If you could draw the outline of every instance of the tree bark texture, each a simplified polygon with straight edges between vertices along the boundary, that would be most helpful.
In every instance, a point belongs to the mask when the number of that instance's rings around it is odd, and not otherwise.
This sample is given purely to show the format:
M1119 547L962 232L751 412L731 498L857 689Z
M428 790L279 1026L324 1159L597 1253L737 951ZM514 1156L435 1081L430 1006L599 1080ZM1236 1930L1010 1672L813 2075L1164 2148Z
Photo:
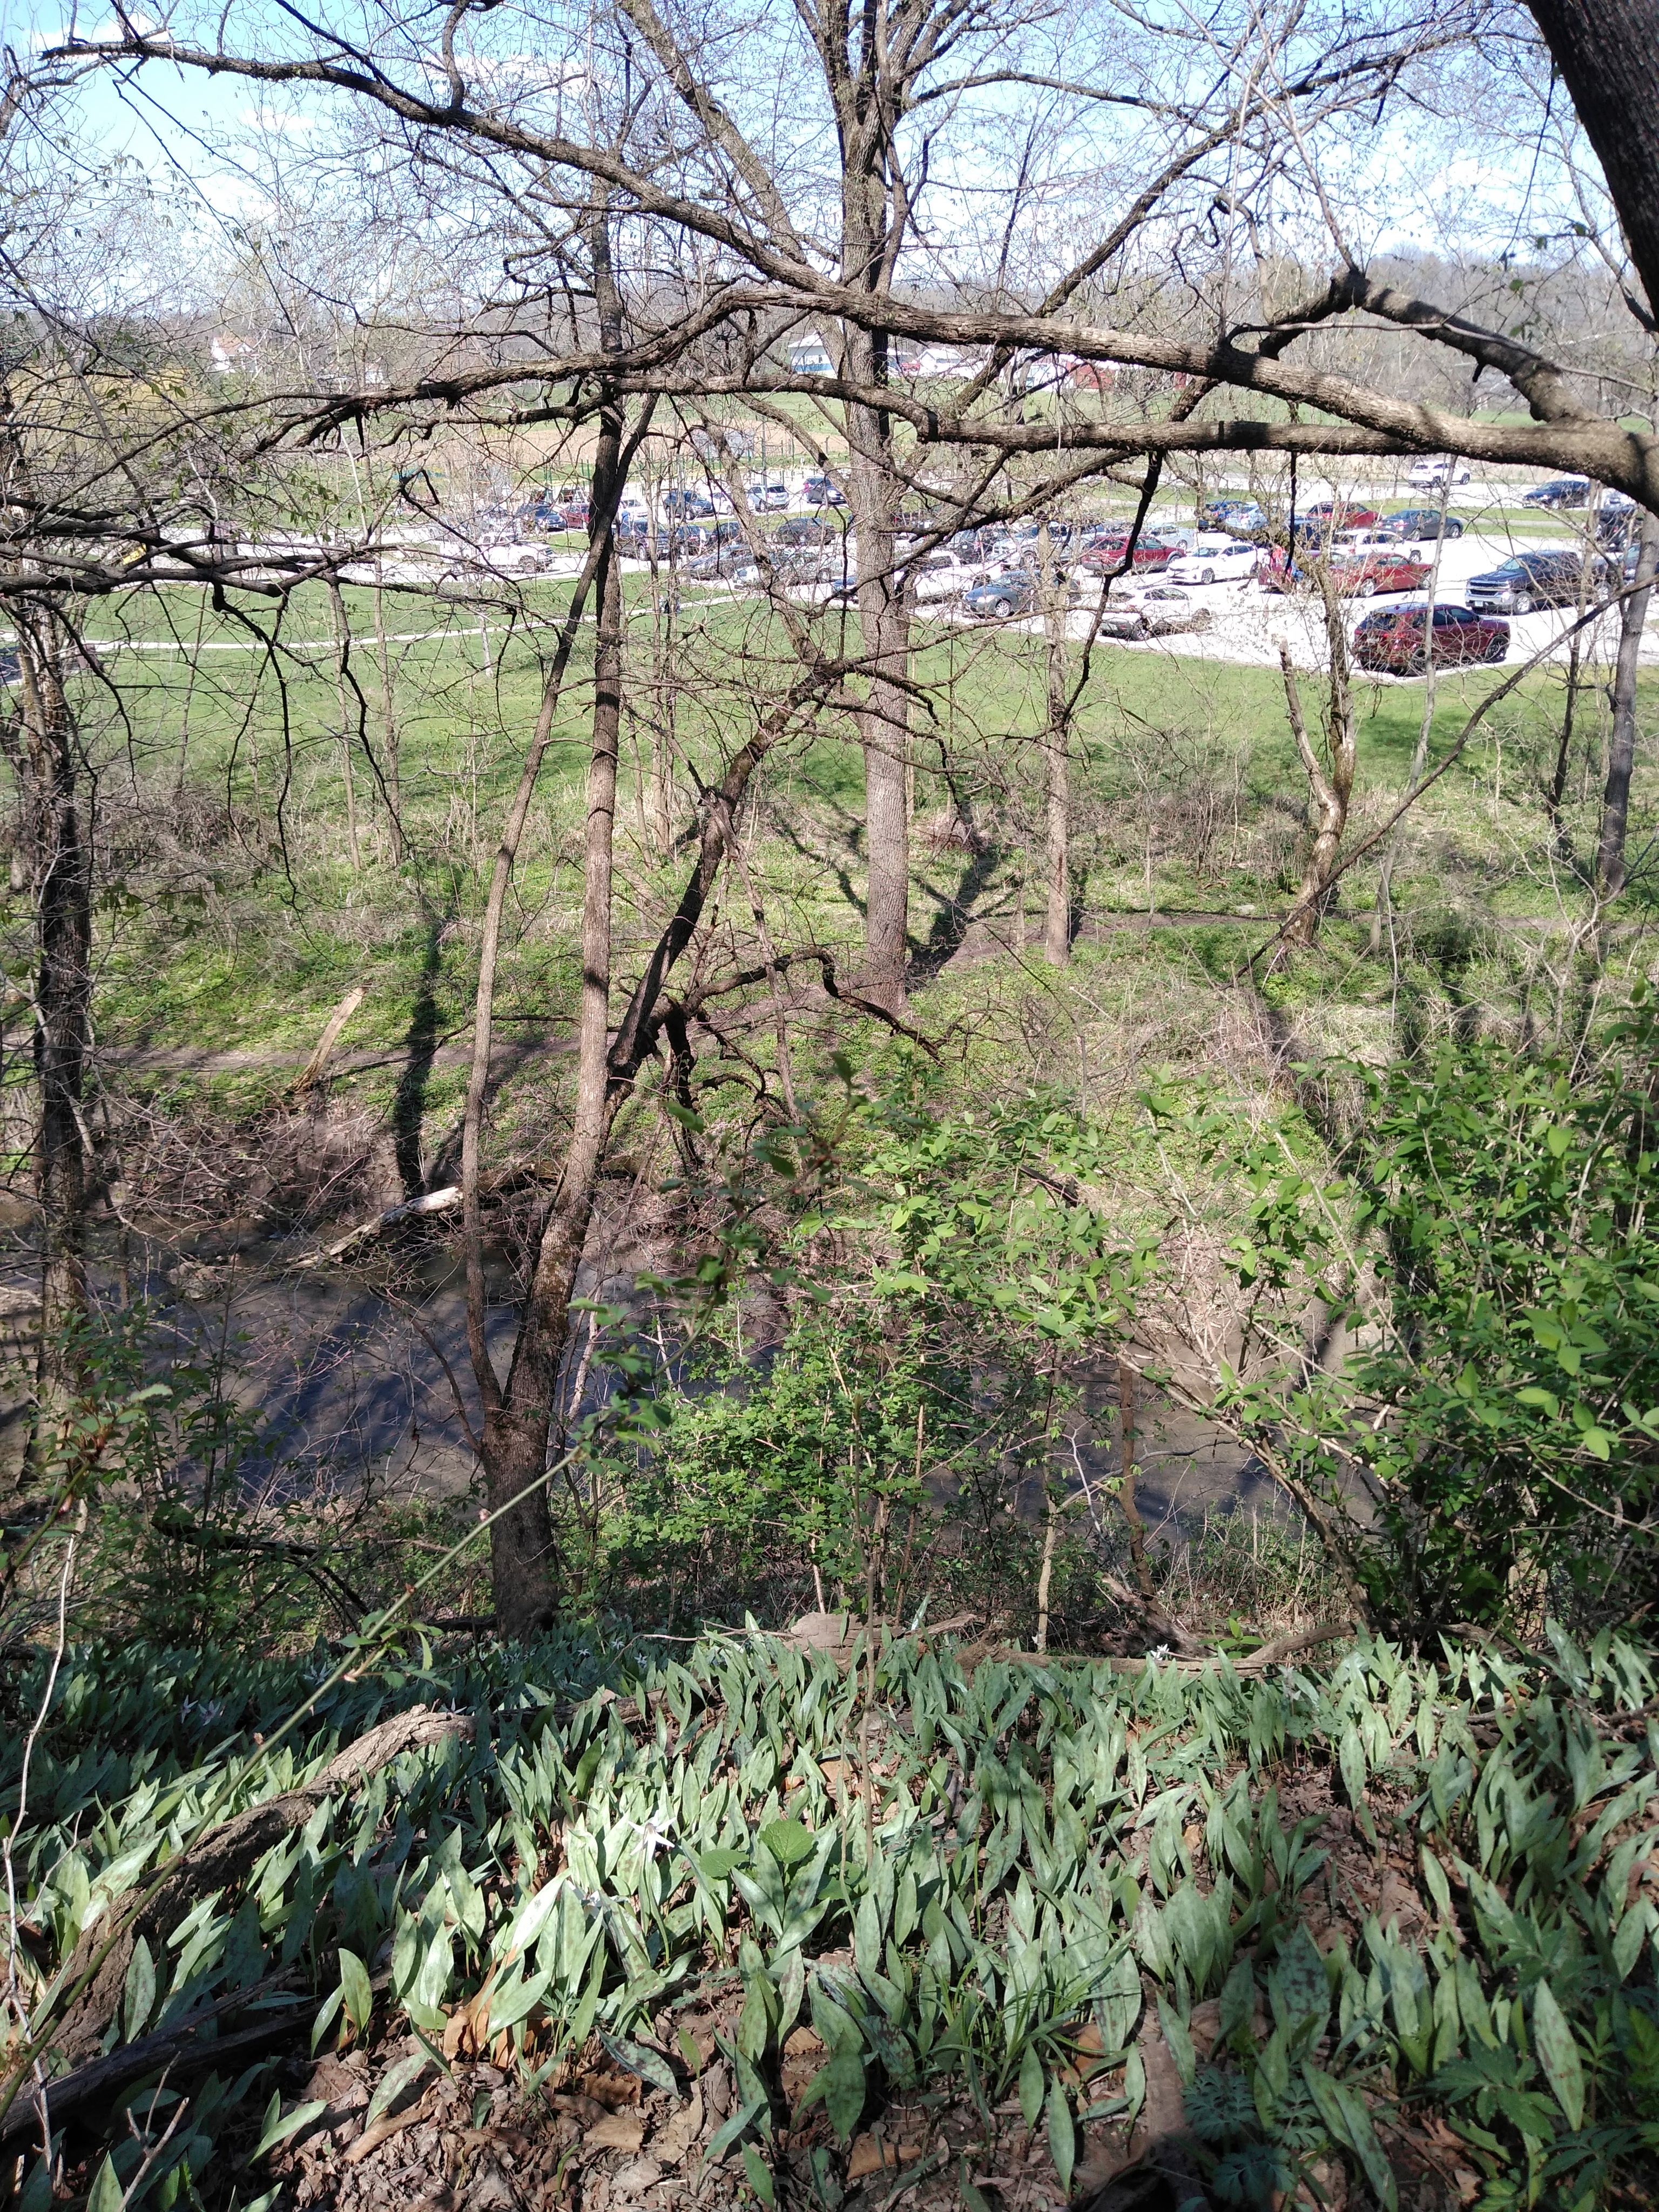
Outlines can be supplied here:
M1055 579L1048 529L1045 520L1039 531L1038 556L1044 623L1048 708L1045 748L1045 861L1046 897L1044 946L1047 960L1054 966L1066 965L1071 957L1071 895L1069 874L1069 728L1071 700L1066 647L1068 595L1066 586Z
M499 1383L484 1337L482 1232L477 1196L478 1141L489 1050L488 1026L479 1023L464 1142L463 1182L467 1250L469 1344L485 1408L480 1455L491 1519L492 1581L498 1630L508 1638L531 1635L555 1618L559 1603L555 1546L544 1477L571 1301L592 1207L607 1130L607 1069L612 866L621 702L622 591L612 525L625 468L622 409L612 400L600 410L591 503L599 599L586 832L581 988L575 1117L561 1181L532 1243L534 1258L505 1384ZM587 225L603 349L621 349L621 313L611 270L607 211L599 204ZM532 770L528 767L512 827L513 848L522 830ZM551 716L551 678L532 757L538 765ZM493 943L487 984L493 991Z
M867 856L865 991L874 1002L897 1014L905 1004L908 955L908 611L905 592L892 569L896 485L890 416L885 407L858 404L847 406L849 498L857 532L857 592L867 674L860 734L866 769ZM845 283L884 299L890 293L896 252L905 228L902 206L895 204L894 144L898 94L884 65L873 15L834 17L828 10L821 20L821 52L836 95L842 155L842 276ZM889 337L884 328L845 321L839 330L846 374L867 391L887 386ZM857 47L849 47L846 31L852 21L860 26Z
M904 684L908 648L908 617L903 592L893 571L893 485L886 421L873 409L849 409L853 441L849 473L850 502L857 529L857 595L867 676L860 735L866 772L867 869L865 990L873 1000L896 1013L905 1004L908 953L908 697ZM872 352L868 333L848 331L849 354Z
M57 617L33 607L12 610L18 645L23 730L22 756L37 932L37 969L34 1061L40 1097L35 1182L42 1214L42 1314L40 1365L43 1411L70 1379L64 1334L86 1312L87 1291L83 1255L87 1164L82 1103L89 1040L92 854L82 810L77 740L63 680L68 641Z
M1639 647L1659 560L1659 522L1644 514L1635 588L1624 602L1614 674L1613 720L1597 858L1597 896L1602 902L1617 896L1625 884L1626 867L1626 844L1630 792L1637 737L1637 682Z
M553 1531L545 1485L530 1489L545 1471L570 1308L593 1206L609 1125L608 1063L612 881L621 695L622 601L620 565L612 545L600 574L591 750L587 788L577 1094L573 1128L560 1182L537 1240L534 1265L501 1401L486 1413L481 1454L491 1510L516 1500L492 1526L492 1574L498 1626L506 1636L522 1636L546 1625L558 1609ZM614 451L620 444L620 422L601 433Z
M1650 0L1528 0L1571 96L1578 118L1601 162L1653 317L1659 317L1659 11Z
M1311 842L1297 902L1283 934L1287 945L1310 946L1314 942L1346 827L1357 764L1355 729L1348 672L1346 634L1340 600L1328 575L1323 577L1330 654L1328 717L1328 765L1322 762L1307 733L1297 678L1288 647L1281 643L1279 653L1289 720L1310 786L1309 817Z

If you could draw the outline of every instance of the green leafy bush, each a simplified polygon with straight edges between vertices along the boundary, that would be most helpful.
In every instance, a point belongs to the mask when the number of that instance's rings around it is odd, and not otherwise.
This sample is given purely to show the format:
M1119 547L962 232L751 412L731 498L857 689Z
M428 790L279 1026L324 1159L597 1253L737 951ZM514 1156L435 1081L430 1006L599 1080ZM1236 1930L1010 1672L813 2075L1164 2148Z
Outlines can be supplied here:
M1231 1390L1231 1408L1339 1516L1364 1495L1370 1518L1352 1530L1356 1567L1376 1616L1421 1636L1450 1622L1511 1622L1533 1633L1549 1608L1587 1623L1632 1618L1659 1596L1659 1286L1648 1220L1659 1182L1659 1127L1653 1089L1659 1025L1645 1004L1589 1066L1489 1041L1444 1044L1428 1064L1349 1072L1357 1098L1351 1133L1328 1160L1310 1133L1282 1128L1234 1153L1248 1193L1245 1228L1231 1248L1236 1274L1254 1293L1294 1307L1315 1297L1352 1332L1346 1358L1331 1372L1306 1357L1269 1364ZM1237 1141L1229 1118L1210 1114L1195 1123L1223 1157Z

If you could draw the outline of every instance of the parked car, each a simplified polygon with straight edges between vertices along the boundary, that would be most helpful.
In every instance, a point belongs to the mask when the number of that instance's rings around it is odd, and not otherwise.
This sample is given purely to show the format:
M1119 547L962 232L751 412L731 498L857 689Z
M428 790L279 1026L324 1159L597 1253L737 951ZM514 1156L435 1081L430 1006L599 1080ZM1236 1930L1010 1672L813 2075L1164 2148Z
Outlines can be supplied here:
M833 552L819 546L779 546L775 539L768 553L771 584L779 588L792 589L827 581L840 584L843 580L843 567L838 550ZM766 580L754 559L747 557L732 569L730 580L738 588L765 588Z
M1269 527L1269 518L1258 501L1251 497L1219 496L1200 502L1197 513L1198 528L1241 537Z
M808 475L803 483L802 499L808 507L839 507L847 504L845 494L824 474Z
M967 592L963 603L966 611L979 619L1005 619L1036 611L1038 602L1038 578L1034 571L1012 568L976 586ZM1066 582L1068 602L1077 599L1078 590L1062 571L1055 571L1056 582Z
M740 569L755 568L753 555L745 544L739 541L720 544L714 550L701 553L686 562L684 573L688 580L703 582L732 578Z
M1431 565L1403 548L1370 538L1350 549L1333 548L1329 567L1334 588L1342 596L1373 597L1379 592L1412 592L1420 588L1431 574Z
M1414 462L1407 473L1407 482L1415 488L1437 488L1443 484L1458 484L1470 481L1470 471L1468 463L1457 457L1440 456L1425 456Z
M661 503L664 514L672 518L691 520L714 517L715 510L712 498L697 488L671 487L663 493Z
M1467 586L1468 602L1473 609L1524 616L1538 607L1574 606L1586 588L1592 596L1603 587L1607 564L1599 560L1587 580L1580 555L1575 550L1526 551L1514 556L1496 568L1471 578Z
M1357 625L1352 641L1356 665L1370 672L1403 675L1424 673L1429 660L1425 636L1432 638L1432 655L1436 665L1456 665L1474 662L1502 662L1507 655L1510 629L1508 622L1465 605L1445 604L1432 607L1419 602L1367 613Z
M983 562L989 557L991 548L1001 533L997 527L987 526L956 532L946 542L947 549L964 561Z
M1340 532L1370 530L1381 519L1374 510L1361 507L1322 501L1301 511L1296 519L1295 533L1297 538L1324 538Z
M1589 503L1590 489L1589 478L1580 476L1567 476L1536 487L1524 495L1520 502L1522 507L1556 510L1586 507Z
M1120 531L1097 540L1082 553L1079 566L1097 574L1115 572L1122 566L1128 544L1128 532ZM1164 569L1182 548L1152 533L1146 533L1136 541L1132 564L1133 571Z
M839 540L842 533L834 526L811 516L791 518L782 523L775 533L774 543L778 545L790 547L818 547L832 540Z
M1465 526L1462 520L1450 514L1443 515L1437 508L1412 507L1382 516L1373 526L1375 535L1406 540L1425 542L1438 538L1455 539L1463 535Z
M681 524L672 529L669 540L674 552L682 561L690 556L700 556L717 549L721 541L714 525L698 522Z
M781 480L751 482L745 488L745 497L753 512L787 512L791 502L787 484Z
M1614 551L1621 550L1630 543L1638 504L1626 495L1612 490L1604 490L1595 518L1596 543L1605 549Z
M1182 585L1209 584L1226 580L1247 580L1255 574L1261 559L1261 548L1244 541L1200 534L1193 550L1169 563L1164 572L1169 583Z
M1193 631L1208 627L1213 618L1210 606L1193 600L1186 591L1176 586L1160 583L1130 588L1109 597L1099 617L1100 635L1139 641L1158 635Z
M14 646L0 645L0 686L9 686L21 682L21 661L18 649Z
M970 586L977 570L959 562L951 553L939 550L921 556L908 565L904 573L907 586L915 605L937 605L959 599Z
M526 576L545 573L550 559L549 549L540 542L515 540L485 544L479 548L481 562L497 574Z

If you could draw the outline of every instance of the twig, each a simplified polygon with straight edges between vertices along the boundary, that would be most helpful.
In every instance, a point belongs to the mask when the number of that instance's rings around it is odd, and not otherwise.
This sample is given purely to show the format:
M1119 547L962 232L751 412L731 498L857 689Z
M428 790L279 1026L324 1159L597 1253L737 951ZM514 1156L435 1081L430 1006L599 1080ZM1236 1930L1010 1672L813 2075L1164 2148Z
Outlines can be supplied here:
M19 1993L17 1978L20 1934L12 1845L25 1822L30 1768L34 1748L49 1713L66 1646L67 1597L79 1535L86 1527L87 1510L84 1498L80 1502L76 1527L70 1535L59 1583L55 1646L43 1693L24 1747L19 1781L17 1807L3 1840L3 1860L8 1903L9 1943L8 1960L7 1997L9 2008L15 2014L21 2039L27 2043L32 2035L28 2011ZM33 2058L38 2098L36 2107L42 2133L43 2158L49 2171L52 2152L46 2081L37 2054Z

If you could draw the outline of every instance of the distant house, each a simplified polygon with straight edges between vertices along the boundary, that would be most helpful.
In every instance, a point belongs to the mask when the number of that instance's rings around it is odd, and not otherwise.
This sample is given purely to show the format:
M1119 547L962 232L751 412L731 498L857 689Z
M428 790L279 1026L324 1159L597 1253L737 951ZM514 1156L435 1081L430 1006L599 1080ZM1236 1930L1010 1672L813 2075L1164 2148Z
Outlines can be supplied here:
M258 366L258 348L255 341L231 333L219 333L210 342L210 359L213 370L219 374L254 372Z
M1062 357L1061 366L1066 383L1073 389L1104 394L1111 392L1115 386L1116 372L1115 366L1109 362L1096 362Z
M821 338L814 335L794 341L790 345L789 363L791 373L796 374L830 375L835 373L828 352Z
M925 344L907 352L901 365L905 374L925 378L964 380L977 375L983 364L984 353L943 344Z

